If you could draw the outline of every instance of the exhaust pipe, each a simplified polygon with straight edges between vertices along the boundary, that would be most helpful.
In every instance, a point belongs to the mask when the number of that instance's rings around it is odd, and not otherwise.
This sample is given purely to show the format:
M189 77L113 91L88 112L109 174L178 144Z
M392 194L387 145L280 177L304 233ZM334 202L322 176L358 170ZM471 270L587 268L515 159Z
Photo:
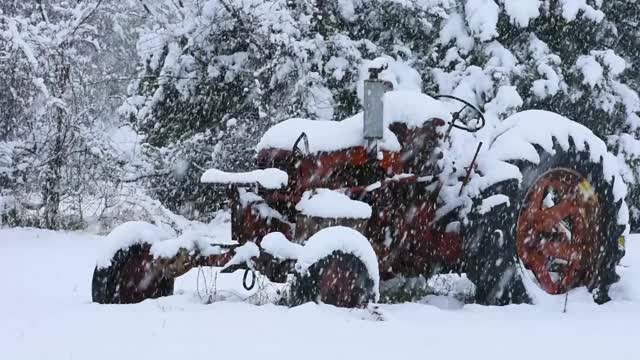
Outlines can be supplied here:
M383 105L383 98L387 84L388 83L378 78L379 74L389 66L385 62L377 66L381 62L377 59L372 62L376 64L368 68L369 74L369 78L364 81L364 109L363 132L363 136L367 143L367 149L370 155L374 158L378 158L378 141L383 138L383 116L384 112Z

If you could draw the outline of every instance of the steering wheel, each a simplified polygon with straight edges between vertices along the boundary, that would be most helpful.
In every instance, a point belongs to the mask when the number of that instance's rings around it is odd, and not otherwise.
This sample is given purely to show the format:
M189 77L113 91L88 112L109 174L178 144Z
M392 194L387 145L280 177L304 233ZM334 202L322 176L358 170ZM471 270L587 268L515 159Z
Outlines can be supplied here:
M455 100L459 102L464 104L465 106L457 112L453 114L451 126L471 133L475 133L481 129L486 125L486 120L483 113L479 108L465 100L451 95L437 95L433 98L438 99L443 98ZM465 123L461 121L464 125L457 125L456 121L460 120L459 116L462 111L467 108L468 107L475 111L479 116L481 120L481 125L473 128L470 127Z
M301 157L303 157L310 152L309 149L309 143L307 134L304 132L302 132L295 142L292 148L292 154L297 155ZM304 152L300 149L299 145L301 141L303 141L305 146L305 152Z

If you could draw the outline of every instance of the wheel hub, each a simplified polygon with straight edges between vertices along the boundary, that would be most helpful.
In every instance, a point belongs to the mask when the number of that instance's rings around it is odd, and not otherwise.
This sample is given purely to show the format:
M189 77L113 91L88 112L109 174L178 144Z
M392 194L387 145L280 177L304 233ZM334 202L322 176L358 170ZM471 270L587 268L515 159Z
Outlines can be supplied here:
M358 283L359 273L353 267L353 263L343 256L339 256L330 260L328 264L323 269L319 280L320 300L326 303L329 303L339 307L354 307L359 305Z
M578 286L587 284L594 273L589 268L596 264L599 243L601 244L599 225L600 203L597 195L587 179L573 170L562 168L557 168L549 171L538 178L525 197L517 223L517 254L527 269L532 271L541 288L551 294L560 294Z

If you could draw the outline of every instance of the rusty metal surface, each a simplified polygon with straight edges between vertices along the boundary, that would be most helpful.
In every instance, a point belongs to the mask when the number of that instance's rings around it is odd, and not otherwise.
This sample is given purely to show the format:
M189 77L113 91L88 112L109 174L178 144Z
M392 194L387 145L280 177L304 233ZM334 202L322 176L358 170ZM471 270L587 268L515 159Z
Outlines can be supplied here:
M135 245L127 249L119 250L112 261L112 267L116 275L114 279L117 283L114 287L116 292L114 299L118 303L137 303L149 298L156 298L162 295L162 289L163 271L162 267L154 263L154 259L150 252L150 244L143 244L141 245Z
M562 294L575 287L589 284L594 274L592 267L596 264L599 247L602 243L601 232L597 229L601 212L599 199L588 180L573 170L558 168L546 173L538 179L528 193L519 216L517 228L517 251L525 266L533 272L543 290L551 294Z
M326 263L322 264L322 269L319 273L318 285L319 291L319 300L324 303L331 304L340 307L355 307L361 305L362 292L367 290L362 288L361 279L363 275L354 267L353 259L343 256L332 256Z
M363 234L367 234L367 229L368 223L367 219L335 218L324 218L302 215L304 214L297 214L296 219L296 223L295 234L293 238L293 242L301 244L313 235L322 229L333 226L343 226L352 228Z
M437 150L439 136L437 127L446 125L441 121L434 121L421 128L410 128L401 123L391 124L390 129L397 137L402 147L398 153L383 151L381 160L372 161L364 146L326 153L313 154L304 157L296 156L291 152L278 149L264 149L258 155L257 162L259 167L277 167L289 173L289 186L284 190L258 192L270 206L286 216L288 222L295 224L295 228L283 226L275 220L266 221L247 209L234 208L234 238L259 243L262 236L272 231L281 231L291 241L302 242L323 227L338 225L345 225L356 229L368 237L378 257L381 276L387 278L401 274L407 276L430 274L441 269L457 270L462 253L462 241L458 232L445 232L446 222L440 223L435 220L438 193L426 191L426 184L418 182L416 175L387 180L395 175L401 174L434 175L437 170L436 163L440 154ZM294 208L304 192L314 188L348 189L347 194L354 199L369 203L373 210L372 218L365 223L348 219L316 219L299 215ZM366 187L380 180L382 186L372 191Z
M459 233L455 232L446 233L446 223L436 222L437 194L426 191L424 185L420 183L398 183L389 186L385 191L375 193L371 202L374 210L375 217L370 221L368 235L379 257L379 266L382 279L388 279L400 274L406 276L430 275L440 269L456 270L462 254L462 241Z

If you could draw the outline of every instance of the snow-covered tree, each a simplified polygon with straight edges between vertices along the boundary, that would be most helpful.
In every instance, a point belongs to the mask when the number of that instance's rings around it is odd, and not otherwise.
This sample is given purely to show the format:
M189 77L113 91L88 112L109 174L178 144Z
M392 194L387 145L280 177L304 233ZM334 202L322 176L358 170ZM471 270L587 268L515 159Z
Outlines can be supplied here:
M0 91L0 100L3 109L0 141L0 186L5 194L4 199L11 199L13 221L50 228L70 226L69 222L81 224L88 207L95 208L109 190L117 163L107 136L109 108L114 107L105 87L95 84L103 83L105 70L114 65L106 60L99 40L112 23L105 21L101 0L81 2L60 1L14 2L3 3L0 13L0 80L4 85Z

